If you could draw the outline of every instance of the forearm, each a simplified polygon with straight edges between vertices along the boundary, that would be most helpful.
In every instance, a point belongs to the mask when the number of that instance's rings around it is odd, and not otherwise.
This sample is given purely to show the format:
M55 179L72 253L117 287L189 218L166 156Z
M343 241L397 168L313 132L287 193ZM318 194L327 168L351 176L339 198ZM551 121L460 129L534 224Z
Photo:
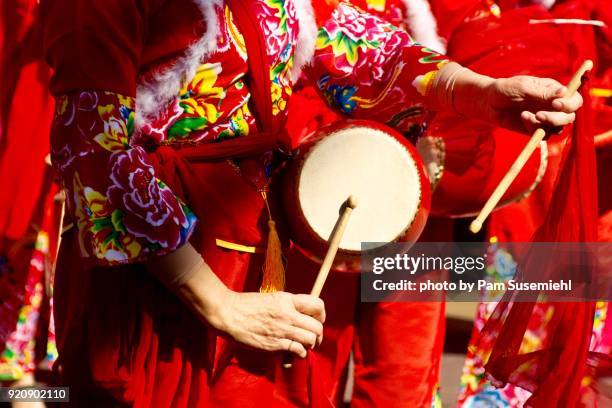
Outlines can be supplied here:
M186 244L170 254L151 258L145 265L148 271L158 278L166 287L183 301L198 317L202 318L213 327L220 329L222 325L220 314L220 308L229 290L206 263L202 257L193 247L190 243Z
M433 110L442 111L449 111L476 118L480 117L485 120L490 118L483 117L486 113L484 106L486 99L485 97L488 89L495 79L487 76L476 73L454 62L449 62L440 69L432 83L431 89L427 96L429 105Z
M172 253L149 259L145 265L148 271L154 275L192 310L198 318L230 336L237 341L262 350L274 351L285 350L296 354L303 358L307 355L306 348L311 348L320 343L323 335L323 322L325 318L324 305L320 299L307 295L294 295L282 292L272 293L242 293L229 290L204 261L201 256L188 242Z
M566 95L568 89L554 79L522 75L497 79L476 73L453 62L443 66L437 73L426 95L431 109L454 112L465 116L486 121L494 125L525 133L531 133L538 127L544 127L553 132L574 121L576 112L583 103L580 94Z

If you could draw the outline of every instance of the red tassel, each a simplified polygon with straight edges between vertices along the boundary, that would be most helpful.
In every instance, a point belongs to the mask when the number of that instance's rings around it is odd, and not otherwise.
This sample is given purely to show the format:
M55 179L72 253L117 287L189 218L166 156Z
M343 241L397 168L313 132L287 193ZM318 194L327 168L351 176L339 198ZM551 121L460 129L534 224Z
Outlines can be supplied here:
M271 293L284 290L285 284L285 270L282 258L282 247L275 223L272 218L267 199L266 193L262 191L262 196L268 210L269 216L268 226L269 230L266 253L265 261L263 269L263 276L260 288L260 292L265 293Z

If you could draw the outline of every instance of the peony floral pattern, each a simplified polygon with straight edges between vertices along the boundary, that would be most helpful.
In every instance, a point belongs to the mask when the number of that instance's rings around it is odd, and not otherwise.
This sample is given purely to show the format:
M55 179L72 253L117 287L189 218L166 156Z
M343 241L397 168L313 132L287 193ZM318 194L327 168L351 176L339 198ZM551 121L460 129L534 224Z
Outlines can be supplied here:
M153 167L148 163L146 149L160 144L205 143L252 134L258 131L256 120L250 109L251 95L248 86L248 64L245 40L236 25L229 8L217 10L220 31L217 40L217 49L196 71L194 77L185 82L176 97L156 119L134 131L134 98L107 92L83 91L59 97L52 134L53 160L69 193L68 210L78 228L80 246L84 257L109 265L140 261L151 255L171 252L187 241L195 225L195 216L155 174ZM319 88L329 103L347 115L381 121L403 130L422 130L425 117L424 98L437 71L447 61L444 57L413 42L407 33L382 20L346 3L341 3L319 31L314 57L305 73ZM284 122L293 85L291 75L299 29L294 0L259 0L252 4L266 42L271 86L272 116L278 121Z
M60 173L65 188L70 192L67 203L69 213L78 227L80 248L83 256L92 260L110 265L138 261L151 254L161 254L173 251L187 241L195 225L195 215L172 192L164 183L156 178L153 167L149 164L143 146L130 146L130 137L133 129L134 99L113 93L88 91L69 94L58 99L56 116L52 129L52 157L54 165Z
M337 108L344 114L356 117L363 117L391 124L401 130L407 130L422 123L425 118L425 112L423 108L418 115L404 113L424 104L424 99L437 72L447 61L445 57L414 42L408 34L380 18L364 12L346 3L341 3L330 18L319 30L314 61L308 71L329 103Z

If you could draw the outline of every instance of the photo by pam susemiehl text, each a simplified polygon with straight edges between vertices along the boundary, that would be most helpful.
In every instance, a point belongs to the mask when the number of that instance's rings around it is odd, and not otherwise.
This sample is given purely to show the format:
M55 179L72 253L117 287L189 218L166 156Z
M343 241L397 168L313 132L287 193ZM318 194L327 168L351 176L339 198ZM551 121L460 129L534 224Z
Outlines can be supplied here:
M490 299L491 293L512 301L606 301L612 298L612 243L459 243L455 242L435 243L420 243L398 243L381 246L364 243L361 261L361 300L365 302L394 301L439 301L443 298L449 301L478 301L485 291Z
M561 280L557 282L551 280L548 282L519 282L514 280L510 280L506 282L493 282L481 279L474 282L459 280L458 282L450 281L437 282L429 280L418 282L404 279L397 282L388 282L381 279L373 280L373 289L379 291L417 291L421 293L429 291L454 291L458 290L470 292L475 291L503 291L507 290L526 291L572 291L572 280L567 281Z

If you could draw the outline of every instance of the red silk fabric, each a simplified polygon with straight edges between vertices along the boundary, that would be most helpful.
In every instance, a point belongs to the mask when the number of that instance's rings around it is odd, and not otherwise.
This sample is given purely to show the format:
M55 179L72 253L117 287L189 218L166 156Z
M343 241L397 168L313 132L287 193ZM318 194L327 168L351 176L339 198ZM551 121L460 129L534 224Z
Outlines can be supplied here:
M545 329L545 339L542 347L535 352L523 353L521 347L535 303L520 303L508 294L490 318L482 332L476 350L486 362L487 373L496 385L511 383L531 391L532 396L525 406L541 407L578 406L581 382L589 367L596 366L604 370L609 369L609 356L588 354L593 322L594 303L554 303L554 312ZM529 19L545 19L554 17L542 8L532 7L503 11L501 19L489 17L464 23L455 30L448 47L451 57L483 73L496 76L523 74L550 76L565 83L570 74L585 57L592 57L587 34L581 33L568 36L566 28L544 25L529 25ZM578 114L576 123L565 147L554 188L550 207L531 240L535 242L595 242L597 238L597 179L588 88L584 87L585 106ZM555 278L555 272L531 263L528 254L519 261L519 279L542 281ZM587 281L594 276L578 277ZM547 44L559 44L553 49ZM588 45L581 46L583 39Z
M512 296L507 295L494 312L482 331L478 347L491 352L486 368L495 383L510 382L534 393L525 406L542 407L577 406L579 399L580 385L588 366L609 370L610 356L588 354L594 315L594 303L589 302L553 303L554 312L545 329L546 335L542 348L534 352L522 354L520 348L535 302L511 303ZM597 238L597 181L592 133L590 129L591 119L587 88L581 93L586 97L585 105L579 113L571 136L565 148L550 207L542 224L531 240L535 242L595 242ZM530 264L528 254L519 264L519 276L534 278L540 265ZM539 276L540 281L554 278L554 271L548 271L549 276ZM594 276L583 276L587 282Z

